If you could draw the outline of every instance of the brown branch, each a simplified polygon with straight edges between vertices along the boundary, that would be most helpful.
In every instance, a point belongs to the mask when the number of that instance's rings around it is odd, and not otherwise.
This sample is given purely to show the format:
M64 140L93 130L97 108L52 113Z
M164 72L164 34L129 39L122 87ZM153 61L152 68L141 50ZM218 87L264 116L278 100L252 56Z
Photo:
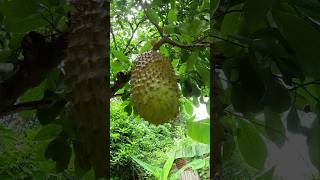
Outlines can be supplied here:
M199 48L208 47L211 45L207 42L203 42L191 44L183 44L172 40L166 36L165 36L157 42L153 47L152 50L156 50L160 49L161 45L167 43L167 44L171 44L171 45L179 47L183 49L187 49L190 50L195 48Z
M10 106L11 107L8 107L2 111L0 113L0 117L3 116L14 113L19 111L28 110L43 108L47 107L51 105L53 101L51 100L41 100L37 101L25 102Z
M14 72L8 77L4 81L0 82L0 114L5 110L13 105L20 96L29 89L35 87L45 79L48 72L49 72L60 63L63 58L65 50L67 46L67 33L61 34L57 39L52 42L46 42L40 41L44 36L34 32L30 32L24 39L22 44L26 46L23 50L24 60L18 62L15 66Z
M200 42L189 44L183 44L175 41L169 38L169 36L165 34L163 28L160 27L159 24L155 23L150 20L150 18L147 13L146 10L145 4L141 3L141 5L143 9L145 15L149 20L156 28L162 38L155 44L153 46L152 50L159 50L161 46L162 45L166 43L171 45L179 47L179 48L191 50L191 49L196 48L209 47L209 42Z
M126 73L120 72L117 75L116 81L114 83L111 87L111 90L109 98L110 97L116 96L115 95L115 93L120 89L128 82L129 82L131 74L130 72L125 74Z
M215 16L211 17L211 20L219 18L224 16L230 13L238 12L242 12L244 10L228 10L230 11L226 11L222 13Z

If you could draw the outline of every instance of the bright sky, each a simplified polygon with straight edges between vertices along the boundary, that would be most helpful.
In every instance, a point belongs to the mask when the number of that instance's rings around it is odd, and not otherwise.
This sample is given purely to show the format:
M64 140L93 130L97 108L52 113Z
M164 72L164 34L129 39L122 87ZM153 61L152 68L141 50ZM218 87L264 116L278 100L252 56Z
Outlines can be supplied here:
M199 107L194 106L194 108L193 106L194 110L193 114L195 117L195 121L203 120L204 119L209 118L209 115L207 111L206 104L200 103ZM208 97L204 97L204 101L207 103L209 98Z

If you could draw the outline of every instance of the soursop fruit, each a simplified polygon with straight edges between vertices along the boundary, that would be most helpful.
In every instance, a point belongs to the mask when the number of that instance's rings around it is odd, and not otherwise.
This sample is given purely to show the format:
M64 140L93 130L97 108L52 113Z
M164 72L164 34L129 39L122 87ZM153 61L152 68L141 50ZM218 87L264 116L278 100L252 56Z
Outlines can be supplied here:
M170 62L162 55L155 51L151 51L146 53L142 54L134 61L133 66L131 73L131 77L130 81L132 98L133 104L136 109L142 118L154 124L162 124L174 118L178 115L180 103L179 98L180 95L176 76L173 68Z

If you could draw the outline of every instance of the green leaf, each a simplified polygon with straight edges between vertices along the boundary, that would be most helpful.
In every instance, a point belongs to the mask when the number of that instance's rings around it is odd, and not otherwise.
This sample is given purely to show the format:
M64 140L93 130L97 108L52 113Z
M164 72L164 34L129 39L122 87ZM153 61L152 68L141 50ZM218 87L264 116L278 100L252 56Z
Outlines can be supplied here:
M226 140L224 141L223 150L223 161L226 161L231 158L234 153L236 147L235 142L234 136L230 134L226 134L225 137L226 135Z
M289 109L291 105L291 98L289 93L287 89L281 84L276 80L268 80L268 81L266 84L266 92L264 96L263 102L273 111L279 113L281 113Z
M44 95L44 93L45 85L46 81L43 81L42 83L35 87L30 89L23 94L20 98L19 101L20 103L24 102L37 101L43 99ZM19 113L19 115L25 118L30 117L37 111L34 110L27 110Z
M10 40L9 45L10 48L13 49L20 47L21 43L22 40L25 35L25 33L13 33Z
M275 168L275 166L273 166L273 167L261 175L255 178L255 180L273 180L273 176Z
M193 51L189 57L188 58L186 62L187 64L187 69L189 72L194 70L195 65L198 60L199 52L200 51Z
M307 140L309 151L311 161L315 167L319 170L320 170L320 130L319 132L320 126L320 119L318 116L314 121L311 127L310 134L310 136L309 134Z
M44 92L46 81L43 81L42 83L35 87L30 89L23 94L20 98L19 102L25 102L41 100L44 96Z
M201 29L202 21L198 19L194 19L190 24L188 28L188 35L195 37L198 36L201 31L200 31Z
M196 70L199 74L201 76L201 80L208 86L210 85L210 71L209 67L205 65L204 61L200 61L198 62L197 62L195 66Z
M210 145L208 144L199 143L197 142L198 143L186 144L180 144L178 147L180 148L176 150L175 155L176 158L190 158L202 156L210 153Z
M161 54L166 55L164 56L169 56L169 52L167 48L165 46L161 46L159 50Z
M113 49L111 51L114 56L119 60L125 63L129 64L130 63L127 56L121 51L120 51Z
M159 19L160 19L156 11L150 8L146 10L148 11L146 12L148 17L149 17L150 21L155 24L159 24Z
M170 24L163 27L165 33L168 34L173 34L175 31L175 26L172 24Z
M132 105L133 104L129 103L125 106L124 111L128 113L128 115L131 115L132 113Z
M248 92L245 88L240 85L236 85L232 87L231 92L231 101L233 106L236 111L244 113L253 112L260 110L259 103L259 99L257 99L248 93Z
M146 170L151 173L155 176L157 180L160 179L161 173L160 175L161 170L157 167L156 167L144 162L133 156L130 156L131 158Z
M71 156L71 148L66 138L62 137L58 137L49 143L45 152L45 156L47 159L51 159L55 161L56 161L56 168L57 172L60 172L64 170L68 167Z
M289 112L287 118L287 127L290 132L295 133L300 133L302 132L302 128L299 116L296 108L294 107L292 107Z
M283 35L295 52L295 57L294 61L298 66L302 68L306 75L309 76L318 78L320 75L320 71L317 69L320 65L320 51L318 50L320 46L320 32L318 31L307 23L301 18L295 15L288 12L273 11L272 14L276 22L279 27L281 34Z
M223 20L222 23L220 31L221 31L222 35L227 36L236 35L239 31L240 28L244 23L243 17L241 16L241 12L233 12L235 13L230 13L225 15ZM229 9L232 10L241 10L242 8L242 4L235 6Z
M10 0L12 1L7 1L0 3L0 12L4 15L10 17L20 17L20 18L28 16L34 14L38 13L40 8L39 2L36 0Z
M205 120L195 121L187 121L187 133L192 139L202 143L209 144L210 144L210 123L209 119L203 119Z
M23 33L36 30L38 28L43 27L47 25L47 22L38 14L34 14L36 15L31 15L26 17L20 18L10 17L12 18L6 18L5 22L5 26L7 30L13 33Z
M213 17L213 16L218 8L219 8L220 0L210 0L212 1L208 0L204 0L202 5L204 9L206 6L210 6L211 17Z
M184 102L184 109L188 115L189 114L191 117L193 114L193 106L191 101L187 99L185 99Z
M247 122L243 121L245 120L240 120L239 123L239 133L237 137L237 143L242 156L247 163L251 166L259 170L263 168L267 155L267 149L266 145L261 137L253 126Z
M40 131L39 131L35 137L35 139L36 141L51 140L55 138L61 133L62 129L63 128L59 125L55 124L49 124L49 125L42 127Z
M182 83L182 93L184 97L191 97L192 95L193 88L193 84L190 79L185 79Z
M36 114L39 121L41 125L45 125L50 123L55 120L57 116L61 113L65 106L66 102L67 101L61 100L59 100L49 107L41 108L37 110L37 114Z
M95 173L93 169L91 169L91 170L85 173L81 178L81 180L84 180L95 179Z
M182 63L184 64L180 64L182 65L180 66L178 71L179 73L179 75L183 75L186 71L187 67L186 68L186 63Z
M264 116L265 118L266 126L266 130L267 134L271 141L273 141L280 149L285 142L285 129L281 120L280 115L280 114L274 112L268 108L265 108Z
M174 161L175 160L175 156L172 156L168 158L165 163L162 170L162 175L161 173L163 180L167 180L171 169Z
M258 0L260 1L252 0L247 0L244 7L244 17L249 30L252 32L253 32L260 28L263 23L264 20L266 15L271 8L273 3L273 0Z
M148 43L147 41L141 49L140 48L140 53L143 53L149 51L152 47L152 45L150 41L148 41Z
M177 67L179 63L179 59L173 59L171 63L174 68L176 68Z
M257 101L258 101L264 96L265 90L264 84L262 79L257 71L254 67L250 62L249 59L251 57L245 56L240 58L239 73L239 81L240 79L242 85L245 90L250 96ZM256 61L257 61L257 59L253 59Z
M171 24L175 21L177 20L176 11L174 9L170 9L168 13L168 20L169 24Z
M5 51L1 50L0 53L0 62L7 61L9 57L10 56L12 51L10 50L3 50Z

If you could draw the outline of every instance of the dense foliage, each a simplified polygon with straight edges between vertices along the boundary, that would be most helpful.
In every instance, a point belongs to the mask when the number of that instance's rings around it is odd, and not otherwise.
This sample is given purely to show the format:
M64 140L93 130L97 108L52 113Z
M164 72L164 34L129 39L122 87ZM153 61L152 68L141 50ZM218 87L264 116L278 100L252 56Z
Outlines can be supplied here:
M287 131L306 136L311 160L314 166L319 169L319 130L319 117L313 121L311 128L303 126L299 116L302 112L319 114L319 73L318 69L320 56L318 49L320 45L319 18L320 3L312 0L302 1L291 0L279 1L271 1L267 0L259 1L248 0L230 1L218 1L213 1L212 22L212 35L214 42L214 50L217 55L214 68L218 77L219 97L219 103L224 107L223 114L224 124L227 129L227 141L229 145L224 148L227 152L233 144L237 145L245 162L259 171L265 170L265 162L268 156L266 142L271 141L280 148L287 142ZM273 168L267 172L269 178L273 177Z
M159 164L162 160L166 158L165 152L174 144L174 140L173 127L169 124L161 125L157 127L148 123L143 121L135 116L128 116L126 112L123 112L123 108L119 102L111 102L111 118L110 134L111 140L110 144L111 160L111 177L117 177L121 179L128 179L140 177L141 179L143 176L143 172L139 166L132 162L131 156L135 156L142 159L146 159L153 162L151 164Z
M193 147L192 142L196 141L207 144L213 143L215 158L220 161L209 169L217 176L228 179L249 178L257 176L261 179L275 179L274 171L277 167L266 167L266 160L268 156L268 144L272 143L281 149L287 141L287 133L304 136L307 140L310 159L315 168L320 170L320 139L319 131L320 73L317 69L320 65L320 2L316 0L193 0L140 0L112 0L110 4L111 31L110 38L110 53L111 117L110 142L112 175L125 178L135 176L150 178L159 171L149 172L147 166L166 173L172 168L164 166L177 157L166 154L184 147L176 145L178 141L188 139L186 143ZM13 132L1 126L0 163L0 178L72 178L76 175L90 179L94 177L84 156L75 156L75 145L78 154L82 152L81 147L73 136L75 119L70 120L64 114L71 109L65 98L66 90L63 84L65 73L62 55L66 45L64 38L70 24L69 13L76 10L66 0L0 0L0 117L15 112L25 120L36 118L39 124L24 132ZM181 91L181 114L169 124L158 126L150 125L139 117L131 102L129 77L132 63L137 55L155 49L168 58L178 78L178 84ZM194 163L191 167L201 173L202 177L208 177L207 153L183 157ZM215 116L210 118L196 119L197 108L204 104ZM317 116L307 127L301 117L302 112ZM211 140L209 134L210 124L213 128ZM196 146L203 150L207 149L201 144ZM213 75L210 80L210 62ZM240 177L232 177L238 173ZM210 84L212 91L210 99Z

